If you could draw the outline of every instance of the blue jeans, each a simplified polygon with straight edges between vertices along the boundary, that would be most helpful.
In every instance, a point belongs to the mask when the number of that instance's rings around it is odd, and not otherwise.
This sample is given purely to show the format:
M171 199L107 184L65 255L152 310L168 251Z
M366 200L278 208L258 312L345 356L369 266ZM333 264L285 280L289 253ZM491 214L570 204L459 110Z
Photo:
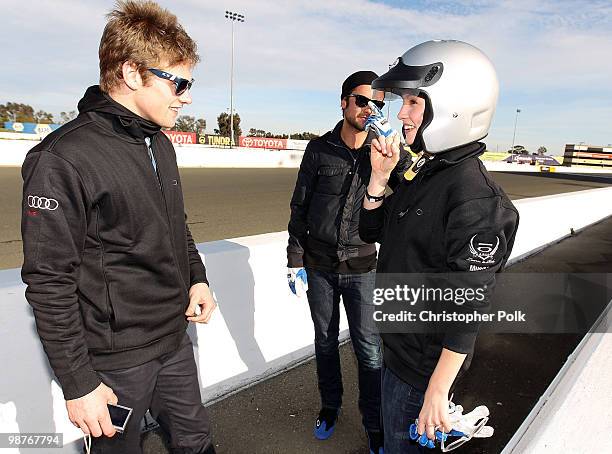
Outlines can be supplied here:
M307 272L309 289L307 294L315 333L315 349L319 390L323 407L339 409L341 407L343 390L338 343L340 311L339 306L341 295L346 312L351 340L358 364L359 392L359 408L362 414L363 426L369 431L381 431L380 418L381 369L382 360L380 336L373 320L374 305L372 301L375 278L375 270L367 273L347 275L325 272L308 268Z
M420 454L433 451L425 448L410 440L409 433L409 426L414 423L420 412L424 399L424 393L399 378L389 369L383 366L382 379L382 415L384 430L385 454Z

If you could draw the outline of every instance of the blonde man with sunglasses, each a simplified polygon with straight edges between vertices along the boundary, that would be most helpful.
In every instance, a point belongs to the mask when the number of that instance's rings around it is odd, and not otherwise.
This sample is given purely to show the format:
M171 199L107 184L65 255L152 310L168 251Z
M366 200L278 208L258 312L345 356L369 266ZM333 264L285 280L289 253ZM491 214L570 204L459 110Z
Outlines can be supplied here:
M180 179L173 147L160 129L172 127L182 107L191 103L192 70L199 59L195 42L188 36L173 14L152 2L120 1L110 14L100 44L100 85L89 87L78 105L80 116L53 133L29 152L23 165L24 190L22 224L24 248L23 280L27 285L26 296L33 309L39 336L63 391L70 420L92 439L92 452L140 453L140 421L148 409L168 434L173 452L214 453L207 413L203 407L191 342L185 333L188 322L207 323L216 305L209 290L206 271L186 223ZM116 433L106 404L118 404L133 409L123 433ZM34 197L55 201L52 205L29 206Z

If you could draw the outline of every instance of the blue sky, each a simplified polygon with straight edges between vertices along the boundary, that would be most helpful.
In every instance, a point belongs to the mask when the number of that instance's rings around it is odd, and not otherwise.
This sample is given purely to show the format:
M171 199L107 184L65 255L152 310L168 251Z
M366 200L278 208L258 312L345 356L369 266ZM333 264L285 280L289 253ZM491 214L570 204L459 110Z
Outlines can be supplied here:
M236 25L234 106L241 116L243 131L252 127L277 132L309 131L324 133L340 119L339 88L345 77L357 69L371 69L381 74L395 58L414 45L430 39L459 39L475 45L487 53L497 67L501 88L497 111L489 137L485 140L490 150L506 150L511 143L516 109L520 108L516 142L534 150L543 145L555 154L561 154L565 143L583 142L604 145L612 143L612 2L605 0L475 1L319 0L297 1L199 0L162 0L158 2L173 11L199 46L202 62L194 71L193 104L182 113L206 118L211 131L216 125L216 115L229 109L229 89L231 28L223 13L227 9L245 14L247 22ZM0 76L0 102L24 102L56 114L63 110L72 110L87 86L97 82L97 49L104 24L104 14L113 8L113 0L23 0L18 7L2 11L0 41L5 69Z

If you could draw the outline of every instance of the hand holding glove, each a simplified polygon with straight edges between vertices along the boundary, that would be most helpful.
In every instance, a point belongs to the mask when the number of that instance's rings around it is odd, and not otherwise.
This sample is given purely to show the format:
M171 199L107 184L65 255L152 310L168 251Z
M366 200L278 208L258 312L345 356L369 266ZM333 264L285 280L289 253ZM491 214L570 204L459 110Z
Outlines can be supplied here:
M487 407L483 405L477 407L472 411L463 415L463 407L449 402L449 418L451 422L452 430L446 434L436 427L435 434L436 440L441 443L441 452L448 452L458 448L466 442L473 438L486 438L491 437L494 433L493 427L485 425L489 418L489 411ZM410 438L423 446L431 449L435 448L435 441L428 439L426 434L420 435L417 430L418 420L410 426L409 431Z
M299 268L288 268L288 272L287 275L289 287L293 294L299 297L305 296L308 289L307 274L305 268L301 267Z
M383 113L375 104L370 101L368 105L372 112L366 121L365 126L365 130L374 130L378 137L389 137L395 134L398 134L396 130L392 127L388 120Z

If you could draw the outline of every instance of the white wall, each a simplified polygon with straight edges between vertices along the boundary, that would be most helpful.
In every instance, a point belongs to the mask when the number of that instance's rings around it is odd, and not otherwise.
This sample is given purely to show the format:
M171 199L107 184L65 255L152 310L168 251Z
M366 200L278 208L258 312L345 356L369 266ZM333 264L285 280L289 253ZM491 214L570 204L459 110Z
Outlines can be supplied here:
M528 173L541 172L540 166L536 165L509 163L501 161L485 161L485 165L488 171L495 172L515 172ZM603 173L612 175L612 169L600 167L587 167L579 166L569 167L557 166L553 168L555 173L560 173L601 174Z
M39 143L39 141L25 140L6 140L0 140L0 166L16 166L20 167L22 164L28 151ZM5 133L9 135L14 133Z
M178 167L234 168L295 168L299 167L303 154L301 150L271 150L256 148L247 148L243 147L232 149L217 148L199 144L197 145L175 145ZM41 142L29 140L0 140L0 166L21 166L28 151Z
M543 453L612 453L612 437L606 435L612 426L612 377L610 373L610 361L612 354L612 302L601 318L597 332L587 334L534 407L528 416L504 449L502 454Z
M210 324L190 328L190 333L196 342L195 352L198 361L204 402L209 401L248 384L254 383L313 355L313 332L307 302L296 298L288 290L286 280L286 231L200 244L198 248L202 252L219 308ZM35 332L31 311L23 296L24 288L17 269L0 271L0 295L3 305L0 338L0 364L4 365L0 378L0 432L64 432L66 442L78 440L79 432L68 422L61 393L48 366ZM514 260L527 255L545 244L569 234L569 228L578 229L612 214L612 187L566 194L515 201L521 215L521 224L512 256ZM341 327L346 337L346 323L343 317ZM77 448L69 447L65 452L72 452Z
M266 150L255 148L236 148L231 150L219 148L206 147L199 145L185 145L183 146L175 146L178 167L185 167L222 168L295 168L299 167L303 155L303 151L290 150Z
M175 145L178 167L227 168L295 168L299 167L307 141L289 141L288 144L295 149L287 150L273 150L241 147L233 149L211 147L206 145ZM0 140L0 166L21 166L27 152L40 142L31 140L7 140ZM523 165L494 161L485 161L486 168L490 171L529 172L540 172L540 166ZM555 171L559 173L609 173L612 177L612 169L580 167L571 168L558 166ZM4 133L13 135L18 133Z
M612 187L566 193L512 201L519 210L520 219L519 227L509 264L521 259L533 253L570 235L572 230L576 231L596 222L612 214Z

